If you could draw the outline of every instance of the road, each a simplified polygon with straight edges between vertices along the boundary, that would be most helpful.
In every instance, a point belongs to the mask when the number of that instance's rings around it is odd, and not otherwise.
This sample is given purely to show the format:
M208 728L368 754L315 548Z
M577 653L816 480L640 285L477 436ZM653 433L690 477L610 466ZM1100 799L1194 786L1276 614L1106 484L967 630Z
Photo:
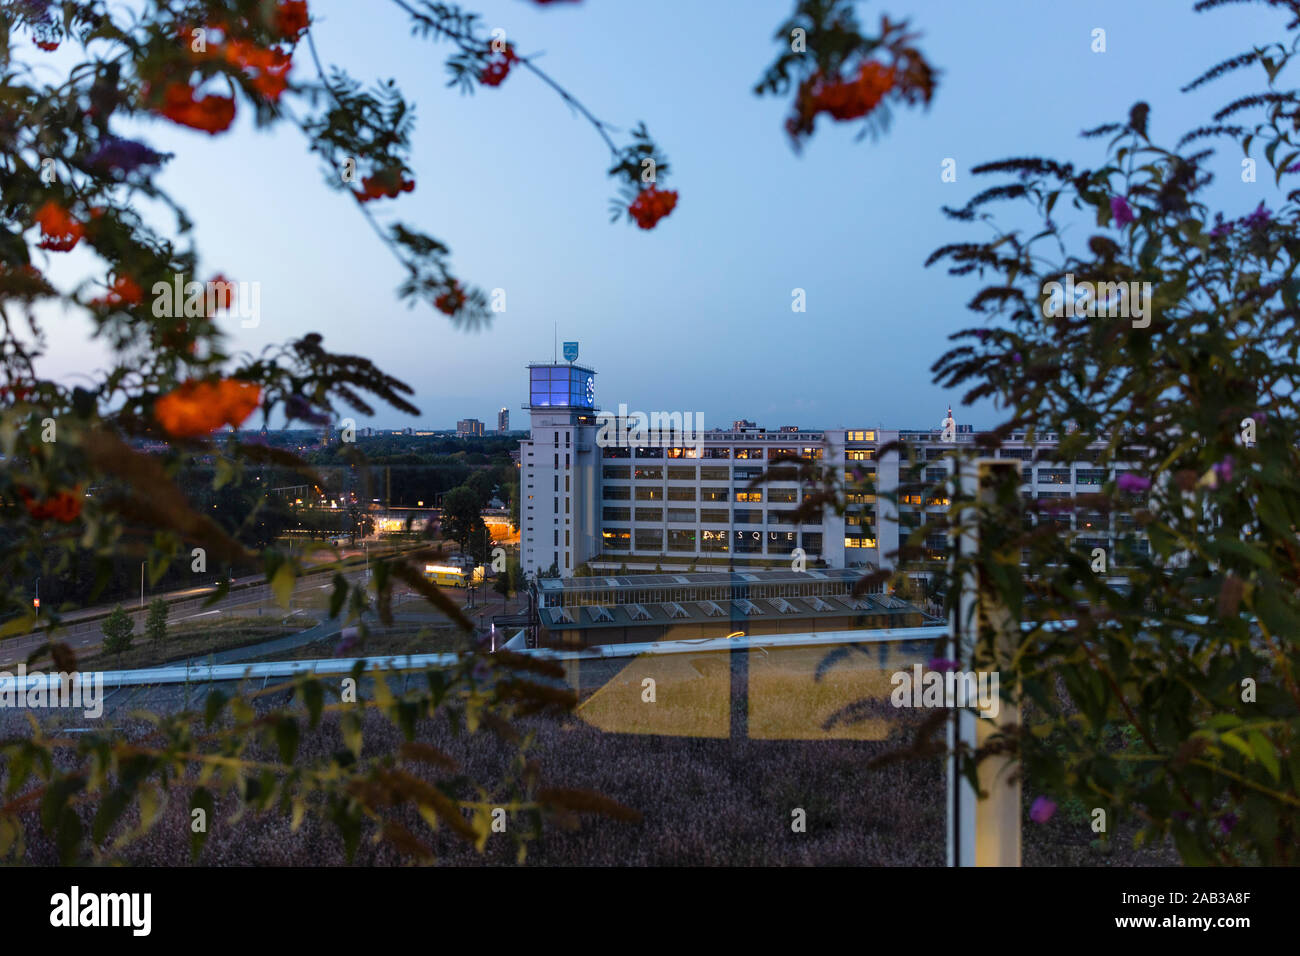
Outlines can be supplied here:
M210 605L205 604L215 590L213 585L162 594L169 602L168 626L228 615L265 616L273 620L286 614L261 577L238 579L237 589ZM313 640L339 632L338 623L326 620L333 583L334 569L298 578L289 605L290 612L304 612L316 617L327 630L313 636ZM80 657L102 645L102 618L111 608L110 604L66 614L62 619L65 623L57 638ZM471 620L481 624L503 611L499 596L489 593L492 599L485 602L483 589L477 590L475 607L466 607L469 596L467 590L451 588L446 592ZM24 660L48 640L43 631L5 639L0 644L0 666L9 666ZM445 615L428 605L399 597L393 604L405 603L401 617L430 622L445 621ZM142 633L147 609L128 609L138 635ZM350 584L363 579L366 573L365 568L352 568L344 573ZM517 595L506 605L511 611L519 609L524 602ZM406 590L399 585L396 593L403 596Z
M169 602L168 626L235 613L250 616L277 615L285 614L262 578L250 577L235 581L238 588L210 605L206 603L217 588L208 586L186 589L161 595ZM102 619L111 609L110 604L68 613L61 617L62 627L57 638L80 656L86 651L99 647L102 642ZM304 576L297 581L289 605L290 611L318 612L324 618L333 586L334 570ZM34 649L46 643L45 632L35 632L6 639L0 643L0 664L13 664L26 659ZM137 634L142 633L147 608L128 609ZM364 577L365 569L353 569L344 574L351 583Z

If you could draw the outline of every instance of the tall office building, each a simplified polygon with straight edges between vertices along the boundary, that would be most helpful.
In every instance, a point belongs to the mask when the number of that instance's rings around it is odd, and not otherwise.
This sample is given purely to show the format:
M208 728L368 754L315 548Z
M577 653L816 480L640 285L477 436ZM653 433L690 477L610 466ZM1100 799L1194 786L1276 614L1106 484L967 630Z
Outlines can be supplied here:
M792 465L781 460L799 457L820 461L827 454L851 473L875 476L877 491L891 491L897 484L898 467L896 454L877 459L877 449L898 436L873 429L769 433L746 421L737 429L705 431L681 441L681 432L654 425L660 413L652 413L650 431L639 435L634 417L597 419L593 369L569 364L532 364L530 370L530 438L521 443L521 565L531 575L553 567L565 576L583 562L594 568L719 566L734 560L737 565L768 566L806 560L809 566L854 567L885 564L884 554L897 549L897 523L891 506L873 495L855 495L845 515L830 514L799 524L792 517L804 496ZM770 465L782 470L781 479L751 487ZM663 413L663 418L682 422L682 413Z
M482 422L476 419L466 419L457 422L457 437L482 437L484 434L484 426Z
M503 407L498 414L497 429L499 434L505 435L509 430L509 413L508 408Z
M649 570L774 567L803 559L808 567L857 568L893 566L891 555L926 518L949 508L948 499L932 489L952 472L951 452L978 439L974 428L957 424L950 409L940 426L927 430L883 430L879 428L800 430L791 425L771 432L741 420L728 429L704 430L674 443L674 431L652 428L638 432L635 412L609 418L596 407L592 368L553 362L530 365L530 438L521 443L521 565L531 575L553 567L565 577L584 562L594 570L636 569ZM995 457L1021 461L1021 495L1025 501L1093 493L1126 468L1097 466L1098 442L1073 461L1056 461L1057 435L1016 433L1006 438ZM792 514L809 493L782 461L794 457L830 466L849 488L870 479L875 493L849 492L844 515L827 512L796 524ZM1081 548L1103 547L1111 554L1118 538L1135 538L1125 518L1077 509L1027 518L1072 533ZM921 543L927 561L943 561L948 543L941 533ZM683 413L649 413L661 422ZM778 479L754 483L775 467ZM898 505L884 496L896 491Z
M595 446L596 423L593 369L571 363L536 363L529 365L530 391L526 407L530 416L530 438L521 442L521 540L521 567L526 574L537 574L553 566L563 575L598 552L601 531L599 506L599 451Z

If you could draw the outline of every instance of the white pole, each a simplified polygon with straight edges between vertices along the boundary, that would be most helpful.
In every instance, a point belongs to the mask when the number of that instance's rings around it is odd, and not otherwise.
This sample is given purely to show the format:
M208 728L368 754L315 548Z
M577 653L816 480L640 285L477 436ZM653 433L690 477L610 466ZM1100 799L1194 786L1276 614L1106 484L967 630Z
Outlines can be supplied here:
M962 773L969 756L956 751L959 742L968 753L986 744L998 731L1019 726L1019 707L1001 702L996 718L977 717L972 708L956 708L948 730L948 866L1021 866L1021 789L1014 755L1002 754L987 757L978 764L978 793ZM1008 661L1018 629L994 595L981 591L976 573L969 569L963 577L959 598L950 623L949 653L961 672L975 672L978 667L998 672L1001 685L1002 665ZM1019 493L1019 461L980 458L973 462L955 464L954 486L963 501L975 500L982 507L994 502L999 484L1009 481L1015 494ZM979 545L979 508L966 506L960 514L952 552L968 557L977 553ZM983 647L977 660L975 652L977 628L991 629L996 635L991 658Z

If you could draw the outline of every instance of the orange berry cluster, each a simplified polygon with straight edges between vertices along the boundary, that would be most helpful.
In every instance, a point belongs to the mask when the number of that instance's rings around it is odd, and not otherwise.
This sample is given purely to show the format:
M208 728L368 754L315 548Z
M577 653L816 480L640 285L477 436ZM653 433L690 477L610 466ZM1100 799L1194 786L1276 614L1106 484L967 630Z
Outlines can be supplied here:
M295 38L309 26L308 6L306 0L284 0L278 6L276 12L276 22L277 30L281 36L288 38Z
M292 52L274 48L264 48L241 38L230 38L197 54L201 58L220 58L248 73L250 83L260 95L276 103L287 87L287 75L292 65ZM186 82L172 82L164 90L161 114L176 123L215 135L229 128L235 117L235 103L233 98L211 95L196 97L196 88ZM275 31L287 42L296 43L300 35L310 24L306 0L283 0L275 9ZM209 29L228 35L229 30L225 23L214 23ZM184 38L188 36L188 28L182 27L178 33Z
M36 520L46 520L53 519L63 523L71 523L79 516L82 508L82 497L79 492L61 491L43 501L37 501L28 489L19 488L18 492L27 511Z
M448 315L454 315L465 304L466 296L458 280L452 279L448 291L434 299L436 308Z
M137 305L142 301L143 293L139 285L134 280L127 276L120 276L114 280L105 296L92 301L92 305L108 307L118 307L124 305Z
M265 49L245 40L233 39L224 46L222 53L227 61L250 73L250 82L261 95L274 102L278 102L280 96L287 87L287 74L292 65L292 53L275 49Z
M235 117L235 104L234 99L215 95L208 95L196 99L195 88L188 84L176 82L169 85L164 92L164 103L160 112L173 122L214 135L229 128Z
M53 200L47 200L34 215L34 221L41 227L42 237L39 244L41 248L53 251L64 252L72 250L84 235L84 225L71 216L60 204Z
M154 416L166 432L175 437L199 437L208 435L224 425L238 428L260 404L261 390L257 384L228 379L212 382L189 380L154 403Z
M652 185L640 191L635 200L629 205L628 210L640 228L648 230L654 228L658 221L671 213L677 204L678 198L678 191L662 191Z
M795 113L786 121L786 129L796 140L802 135L811 134L816 116L824 112L837 121L847 121L864 117L877 107L888 93L897 87L898 81L897 71L873 59L862 62L856 78L848 79L838 76L828 77L818 72L803 82L796 98Z
M866 61L861 65L858 77L853 80L845 80L838 77L830 81L819 79L814 83L809 96L812 114L827 112L837 121L861 118L874 109L894 86L896 79L895 71L876 61Z
M362 178L362 190L354 190L354 194L362 202L369 202L379 198L394 198L402 192L411 192L414 188L414 182L406 179L400 174L394 176L381 174L376 176Z
M498 87L508 75L513 64L518 61L511 45L507 44L504 49L485 65L478 77L483 86Z
M7 399L12 397L15 402L23 402L33 392L30 386L20 386L0 386L0 399Z

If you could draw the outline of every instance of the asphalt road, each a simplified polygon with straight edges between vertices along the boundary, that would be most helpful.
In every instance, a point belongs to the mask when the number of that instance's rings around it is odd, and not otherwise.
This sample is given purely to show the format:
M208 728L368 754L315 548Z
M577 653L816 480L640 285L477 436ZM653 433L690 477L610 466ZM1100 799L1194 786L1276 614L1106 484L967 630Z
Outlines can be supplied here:
M202 602L216 590L214 586L192 588L163 595L172 606L168 618L168 626L201 621L205 618L235 613L251 616L260 613L284 614L261 577L238 579L235 583L249 585L233 591L206 608ZM85 651L99 647L104 638L98 621L112 608L111 604L61 615L64 630L57 634L57 639L66 644L80 656ZM291 611L319 612L323 618L329 592L333 586L333 570L301 578L296 583L290 606ZM25 659L36 648L46 643L47 637L42 631L5 639L0 645L0 664L12 664ZM141 632L147 609L127 608L135 624L137 634ZM349 581L356 581L365 575L364 569L345 572Z
M201 603L216 590L214 586L191 588L164 595L173 605L167 624L194 623L224 615L253 616L266 615L270 621L286 613L275 601L262 577L241 578L235 583L246 585L207 607ZM321 623L310 631L311 637L288 635L275 641L287 641L286 648L337 634L340 629L339 622L327 620L328 597L334 585L332 570L299 578L289 608L315 616ZM111 610L110 604L67 614L63 620L74 627L59 634L58 638L79 656L102 645L103 635L97 619ZM500 595L477 589L475 606L468 608L469 589L448 588L445 593L476 623L486 623L492 615L503 613ZM12 665L24 660L48 639L44 633L33 633L6 639L0 643L0 666ZM401 618L425 622L445 621L445 615L421 601L404 600ZM138 635L142 630L147 609L129 608ZM351 584L366 575L365 569L357 568L344 573ZM507 604L509 611L516 611L525 603L516 595Z

